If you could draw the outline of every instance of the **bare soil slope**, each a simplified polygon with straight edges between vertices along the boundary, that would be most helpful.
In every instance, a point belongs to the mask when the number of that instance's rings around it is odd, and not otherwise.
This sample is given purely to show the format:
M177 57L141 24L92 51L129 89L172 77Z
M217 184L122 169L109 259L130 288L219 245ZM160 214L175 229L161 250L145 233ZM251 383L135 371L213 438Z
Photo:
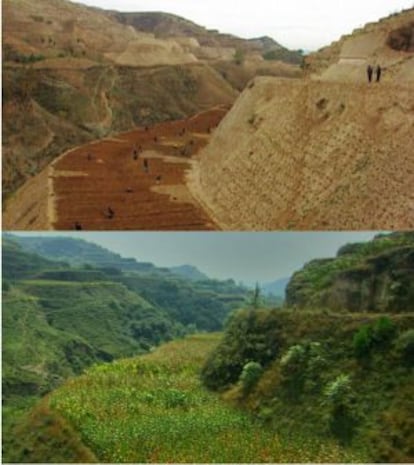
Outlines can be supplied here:
M214 135L210 144L201 154L200 164L191 175L191 189L223 229L409 229L414 227L414 96L412 89L414 74L407 72L414 64L414 52L392 49L388 43L388 35L381 32L384 28L389 32L412 21L411 10L398 16L398 23L391 17L391 26L385 21L380 22L378 31L372 26L343 43L344 50L352 50L363 61L331 64L311 79L296 80L265 78L255 78L239 98ZM379 83L367 84L365 74L366 64L375 60L379 63L393 63L385 71L384 79Z

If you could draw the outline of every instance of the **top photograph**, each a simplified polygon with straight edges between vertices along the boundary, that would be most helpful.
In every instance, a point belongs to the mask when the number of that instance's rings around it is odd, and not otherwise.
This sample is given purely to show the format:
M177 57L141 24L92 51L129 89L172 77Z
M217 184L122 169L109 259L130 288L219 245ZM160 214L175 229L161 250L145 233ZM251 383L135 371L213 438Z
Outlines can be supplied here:
M146 230L161 231L230 230L237 231L314 230L414 230L414 6L412 1L322 2L251 2L175 0L86 0L75 3L67 0L2 0L2 156L3 230Z

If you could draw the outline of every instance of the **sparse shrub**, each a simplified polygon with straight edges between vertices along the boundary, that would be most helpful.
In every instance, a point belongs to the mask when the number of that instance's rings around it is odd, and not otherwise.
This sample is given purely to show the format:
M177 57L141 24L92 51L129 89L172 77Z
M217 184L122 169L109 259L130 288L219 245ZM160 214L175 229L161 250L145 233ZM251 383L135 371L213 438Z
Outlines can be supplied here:
M241 49L237 49L234 55L234 60L237 65L242 65L245 59L245 52Z
M252 361L243 366L243 370L241 374L239 379L241 383L243 390L245 393L249 392L258 381L263 373L263 369L260 363Z
M414 329L410 329L405 331L399 336L395 342L395 348L397 353L400 357L404 364L410 366L414 366Z

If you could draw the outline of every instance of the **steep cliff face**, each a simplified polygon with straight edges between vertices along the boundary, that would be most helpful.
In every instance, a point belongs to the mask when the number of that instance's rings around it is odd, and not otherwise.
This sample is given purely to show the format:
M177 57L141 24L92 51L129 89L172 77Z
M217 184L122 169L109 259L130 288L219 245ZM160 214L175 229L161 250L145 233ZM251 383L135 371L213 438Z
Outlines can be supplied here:
M337 257L333 259L315 260L309 263L301 270L295 273L288 285L286 293L286 299L288 306L300 308L326 308L337 311L365 312L405 312L413 310L414 294L414 233L397 233L389 236L375 238L369 245L363 248L356 245L346 247L340 250Z

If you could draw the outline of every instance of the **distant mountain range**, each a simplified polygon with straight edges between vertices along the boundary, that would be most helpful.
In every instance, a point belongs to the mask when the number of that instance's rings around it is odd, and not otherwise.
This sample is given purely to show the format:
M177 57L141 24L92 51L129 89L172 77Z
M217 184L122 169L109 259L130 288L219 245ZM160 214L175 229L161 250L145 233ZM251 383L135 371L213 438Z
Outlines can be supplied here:
M283 278L267 283L263 284L261 287L263 293L268 296L272 295L277 297L281 297L284 299L285 295L285 291L287 286L290 279L290 277L286 277L288 278Z
M4 237L8 237L21 246L26 251L38 254L50 260L66 262L71 265L76 266L88 264L102 268L116 268L122 271L133 271L143 273L152 273L160 275L168 275L172 273L166 268L160 268L153 265L152 263L140 262L133 258L124 258L120 255L96 244L82 239L76 239L68 237L27 237L5 234Z

